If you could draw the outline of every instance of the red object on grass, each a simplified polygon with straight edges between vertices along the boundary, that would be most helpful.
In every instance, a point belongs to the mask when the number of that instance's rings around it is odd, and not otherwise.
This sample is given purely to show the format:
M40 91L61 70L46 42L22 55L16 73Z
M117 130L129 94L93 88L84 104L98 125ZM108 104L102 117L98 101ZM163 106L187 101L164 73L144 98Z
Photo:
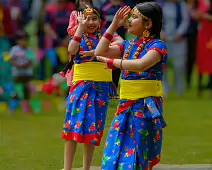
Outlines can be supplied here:
M55 85L52 78L50 79L49 79L48 83L44 84L42 88L42 92L43 92L49 95L52 95L55 90L56 94L60 95L58 94L60 94L60 89L59 85Z

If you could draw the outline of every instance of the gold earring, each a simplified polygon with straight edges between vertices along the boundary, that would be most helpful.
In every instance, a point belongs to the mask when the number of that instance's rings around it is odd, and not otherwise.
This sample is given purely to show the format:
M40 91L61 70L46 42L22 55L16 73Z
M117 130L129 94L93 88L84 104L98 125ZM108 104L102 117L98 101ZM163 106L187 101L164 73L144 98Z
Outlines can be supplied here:
M150 36L150 32L147 30L146 29L143 33L143 36L146 38Z

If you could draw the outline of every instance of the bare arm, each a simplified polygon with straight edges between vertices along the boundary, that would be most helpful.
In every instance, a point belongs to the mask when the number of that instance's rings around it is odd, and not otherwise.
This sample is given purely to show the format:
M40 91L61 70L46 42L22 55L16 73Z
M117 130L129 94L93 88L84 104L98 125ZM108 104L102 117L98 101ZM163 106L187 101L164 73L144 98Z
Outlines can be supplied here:
M110 46L110 42L111 43L108 39L103 36L99 42L96 48L95 53L96 56L117 56L117 58L121 58L121 52L118 46ZM109 26L109 27L106 32L107 34L114 35L115 32L117 28L116 27L113 23Z
M153 66L159 62L160 62L162 58L162 54L155 50L149 50L145 56L140 59L132 60L128 60L114 59L113 64L115 67L120 68L121 68L121 61L122 63L122 67L124 70L133 71L137 71L141 72L144 71ZM106 63L108 59L104 57L97 57L98 60Z
M89 15L86 19L83 13L82 12L78 12L77 14L77 18L79 25L74 35L74 37L77 37L81 39L82 38L82 34L85 27L90 17ZM80 43L82 41L77 41L73 39L72 40L69 44L68 49L68 50L71 55L74 55L78 52Z
M71 55L75 55L78 51L79 49L80 42L73 40L69 43L68 48L68 50ZM76 31L74 35L75 36L82 38L83 28L79 26Z

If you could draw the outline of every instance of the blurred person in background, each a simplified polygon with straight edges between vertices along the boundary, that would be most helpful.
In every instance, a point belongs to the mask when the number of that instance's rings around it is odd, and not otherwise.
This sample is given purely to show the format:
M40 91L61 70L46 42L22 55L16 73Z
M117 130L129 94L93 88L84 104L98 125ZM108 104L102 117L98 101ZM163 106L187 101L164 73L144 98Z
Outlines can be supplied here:
M44 28L45 20L45 9L47 2L47 0L43 0L39 2L38 0L37 0L33 2L36 3L40 3L38 4L33 4L38 6L37 7L39 7L39 14L37 10L37 14L38 14L36 17L36 8L34 10L32 13L33 13L33 19L34 17L37 21L37 26L38 24L37 31L37 47L39 52L42 53L43 56L39 56L41 57L39 60L38 77L39 80L44 80L46 77L46 72L45 63L46 59L45 52L46 48L45 43L45 32Z
M186 80L187 88L190 89L192 84L191 77L192 79L192 74L193 72L196 59L196 55L197 41L198 25L198 21L193 17L193 13L195 13L198 8L198 0L187 0L187 4L189 13L190 20L187 35L187 45L188 49L187 53L186 68Z
M99 9L101 5L107 1L109 0L94 0L93 2L93 6L98 8Z
M184 2L177 0L168 0L163 3L162 9L163 8L164 21L163 30L161 34L161 39L166 42L168 47L169 55L172 61L174 72L174 78L176 87L177 96L180 96L179 97L184 95L185 71L185 65L187 53L187 41L186 36L189 24L189 15L187 6ZM167 72L166 70L164 77L164 90L165 96L168 96L171 89L168 79Z
M11 20L12 18L12 26L14 31L14 35L19 32L23 30L25 25L24 24L24 19L26 16L24 13L24 10L20 1L21 0L8 0L7 6L10 10ZM10 42L11 42L11 46L14 46L16 43L15 37L13 37ZM23 16L25 15L25 17Z
M200 22L199 31L198 29L197 58L197 66L199 75L198 86L198 94L196 94L200 97L204 88L209 90L210 90L210 98L212 98L212 66L211 68L212 62L212 31L211 33L212 26L212 22L211 24L212 18L212 0L208 1L209 0L200 0L198 6L198 10L192 14L194 18L195 18ZM207 85L205 88L203 85L202 78L203 80L203 74L205 74L209 75L209 80Z
M13 38L14 34L13 23L12 24L11 12L9 8L4 6L2 2L0 2L0 45L1 43L0 48L0 53L4 52L9 51L9 50L11 46L11 42Z
M55 48L61 46L66 46L67 48L69 41L69 37L67 33L67 29L69 22L69 18L72 11L74 11L75 7L75 6L72 2L68 2L68 0L57 0L57 2L55 3L51 3L47 4L45 17L45 21L44 28L46 37L45 38L45 47L48 48ZM59 66L53 68L53 73L57 73L59 70L57 69L62 69L59 67L62 67L58 57L58 60Z
M24 32L19 32L16 37L17 43L17 45L13 46L11 49L10 53L11 57L10 61L13 66L12 69L12 74L14 78L14 80L16 84L22 84L23 86L23 92L24 94L22 103L22 108L25 113L29 113L31 111L30 109L30 105L29 101L30 97L30 93L29 84L33 76L33 67L35 62L35 58L32 58L28 53L30 50L28 46L28 35Z
M31 19L31 13L32 5L34 1L32 0L0 0L0 2L2 2L4 6L9 7L7 8L16 7L15 12L12 12L13 14L19 12L17 11L21 11L22 16L21 18L22 24L23 26L27 24ZM18 17L20 17L20 14L17 14ZM20 9L20 10L18 9L19 7Z
M33 5L32 7L34 1L38 1L36 0L12 0L15 1L19 1L21 6L22 12L23 10L22 15L22 21L24 25L28 24L31 20L32 18L31 11L33 7Z

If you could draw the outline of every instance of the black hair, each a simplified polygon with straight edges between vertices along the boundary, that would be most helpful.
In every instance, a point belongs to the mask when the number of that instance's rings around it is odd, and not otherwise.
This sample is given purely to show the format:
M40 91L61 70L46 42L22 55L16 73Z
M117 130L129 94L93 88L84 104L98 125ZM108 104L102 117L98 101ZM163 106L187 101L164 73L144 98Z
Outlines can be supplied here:
M25 32L19 32L17 33L16 34L16 40L20 40L24 39L28 40L29 37L27 33Z
M79 1L81 0L76 0L75 6L76 4L76 6L77 11L80 6ZM94 1L90 0L90 6L93 6L93 2Z
M142 14L148 18L151 19L152 23L152 27L150 31L149 29L151 35L153 35L157 37L155 38L160 38L160 34L162 27L163 18L163 14L162 9L158 3L151 1L153 2L146 2L137 4L136 7L139 11ZM145 23L146 22L149 20L143 19Z

